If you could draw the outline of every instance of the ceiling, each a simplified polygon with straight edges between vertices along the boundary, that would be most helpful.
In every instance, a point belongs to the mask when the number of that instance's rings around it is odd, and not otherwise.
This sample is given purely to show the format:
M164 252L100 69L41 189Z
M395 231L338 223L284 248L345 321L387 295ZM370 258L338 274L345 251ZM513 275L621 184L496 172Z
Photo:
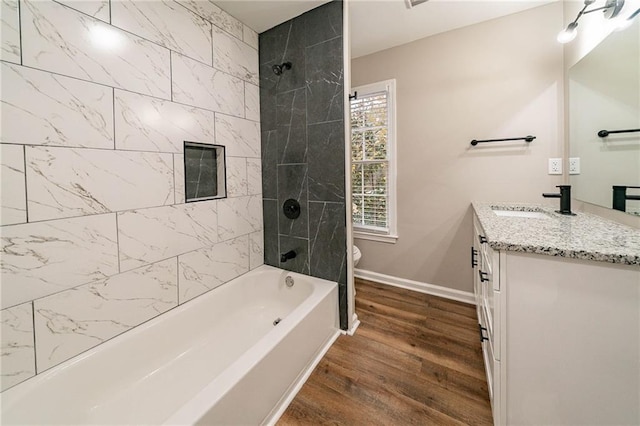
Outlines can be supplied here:
M407 10L405 0L349 0L349 6L351 38L351 57L355 58L403 44L436 34L504 16L542 5L556 0L430 0ZM223 9L259 33L327 2L326 0L223 0L215 2Z

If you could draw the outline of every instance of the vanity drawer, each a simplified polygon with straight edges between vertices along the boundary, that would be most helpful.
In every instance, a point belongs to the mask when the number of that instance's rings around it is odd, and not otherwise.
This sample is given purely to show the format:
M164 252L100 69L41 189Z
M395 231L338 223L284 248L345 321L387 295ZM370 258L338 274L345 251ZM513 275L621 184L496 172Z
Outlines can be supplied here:
M488 337L495 351L495 359L500 360L500 324L499 301L500 292L496 290L496 286L495 282L499 280L499 268L497 268L497 262L492 263L485 257L481 257L478 267L477 278L474 282L479 286L477 290L480 296L480 305L478 309L484 319L484 326L486 329L486 337ZM499 259L498 254L495 252L495 260ZM494 251L489 249L492 253Z
M486 374L487 378L488 389L490 398L493 402L494 388L494 384L493 380L494 376L494 361L493 346L490 339L483 339L482 342L482 349ZM481 334L486 337L487 321L483 311L481 311L480 320Z

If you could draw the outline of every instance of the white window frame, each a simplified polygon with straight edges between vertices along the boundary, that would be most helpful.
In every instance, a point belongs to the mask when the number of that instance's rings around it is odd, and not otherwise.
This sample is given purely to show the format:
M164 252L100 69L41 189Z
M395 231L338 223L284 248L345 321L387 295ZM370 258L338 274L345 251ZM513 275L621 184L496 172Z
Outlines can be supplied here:
M351 220L353 224L354 238L390 243L396 243L398 238L397 227L397 177L396 130L396 79L392 79L356 87L351 90L358 92L358 96L379 92L386 91L388 95L387 102L387 144L388 166L387 193L388 191L388 231L373 227L364 226L353 223L353 217ZM351 152L351 144L349 144L349 152ZM351 132L349 136L351 139Z

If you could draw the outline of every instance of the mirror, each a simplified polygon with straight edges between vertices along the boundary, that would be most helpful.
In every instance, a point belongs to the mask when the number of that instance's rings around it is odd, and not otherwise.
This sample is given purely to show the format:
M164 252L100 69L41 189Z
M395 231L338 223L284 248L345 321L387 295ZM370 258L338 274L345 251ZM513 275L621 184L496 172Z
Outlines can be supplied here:
M580 174L569 176L575 199L613 209L613 186L637 187L622 190L626 213L640 215L640 132L614 133L606 137L597 136L600 130L612 131L634 129L640 129L640 20L636 20L631 27L611 34L569 70L569 123L570 157L578 157L580 161ZM621 210L619 203L616 209Z

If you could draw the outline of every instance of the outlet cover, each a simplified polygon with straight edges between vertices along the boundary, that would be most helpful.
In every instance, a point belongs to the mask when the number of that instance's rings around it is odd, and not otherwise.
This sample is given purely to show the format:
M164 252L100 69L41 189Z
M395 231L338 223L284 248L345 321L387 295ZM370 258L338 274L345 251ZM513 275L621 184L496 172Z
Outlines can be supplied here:
M561 175L562 173L562 159L560 158L549 158L548 169L548 174L551 175Z
M575 175L580 174L580 158L578 157L571 157L573 158L569 158L569 174L571 175Z

